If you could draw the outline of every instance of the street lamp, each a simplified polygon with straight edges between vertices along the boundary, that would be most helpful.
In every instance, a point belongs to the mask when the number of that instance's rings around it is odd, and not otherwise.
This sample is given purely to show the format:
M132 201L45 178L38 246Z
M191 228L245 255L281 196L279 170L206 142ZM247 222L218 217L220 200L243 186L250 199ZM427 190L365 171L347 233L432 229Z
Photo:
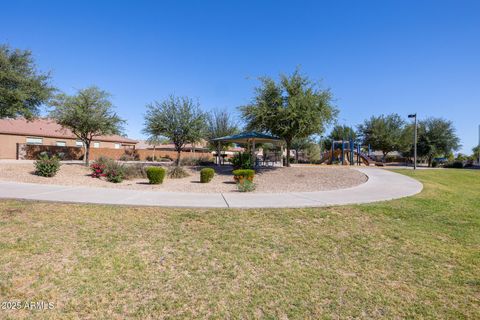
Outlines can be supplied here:
M414 118L414 170L416 170L417 164L417 115L416 113L414 114L410 114L409 113L408 118Z

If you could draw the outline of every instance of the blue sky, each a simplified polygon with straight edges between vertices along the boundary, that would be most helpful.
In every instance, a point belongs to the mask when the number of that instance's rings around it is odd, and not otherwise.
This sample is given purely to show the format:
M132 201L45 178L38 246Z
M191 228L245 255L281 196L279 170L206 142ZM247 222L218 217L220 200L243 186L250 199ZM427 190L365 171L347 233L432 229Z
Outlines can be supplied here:
M478 143L478 128L480 118L480 1L387 1L122 1L2 1L0 15L0 43L7 43L14 47L32 50L40 69L52 71L54 85L68 93L94 84L111 93L119 114L129 121L126 132L132 138L140 138L146 103L166 98L169 94L186 95L199 100L204 109L227 108L235 112L238 106L248 103L257 84L256 77L266 75L275 77L280 73L291 73L299 64L303 72L332 90L341 113L339 119L340 124L356 125L372 115L395 112L405 116L416 111L421 119L430 116L447 118L453 121L463 145L462 151L467 152Z

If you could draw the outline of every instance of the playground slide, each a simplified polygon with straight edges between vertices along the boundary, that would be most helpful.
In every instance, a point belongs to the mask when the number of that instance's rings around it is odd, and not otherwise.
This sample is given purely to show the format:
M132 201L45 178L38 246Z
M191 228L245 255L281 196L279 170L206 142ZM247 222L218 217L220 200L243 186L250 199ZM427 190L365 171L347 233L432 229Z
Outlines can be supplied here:
M376 161L375 161L369 157L368 156L368 155L361 153L360 152L360 157L364 163L364 164L368 166L373 165L375 165ZM357 152L354 153L357 154Z

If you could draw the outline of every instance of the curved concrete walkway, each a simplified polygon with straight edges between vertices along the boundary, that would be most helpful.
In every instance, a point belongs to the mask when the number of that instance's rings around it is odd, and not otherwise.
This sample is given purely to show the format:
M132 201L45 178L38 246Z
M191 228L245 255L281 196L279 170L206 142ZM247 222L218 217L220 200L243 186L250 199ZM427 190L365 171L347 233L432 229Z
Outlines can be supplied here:
M423 187L421 183L409 177L383 169L373 168L355 168L369 177L367 182L358 186L345 189L311 192L271 193L188 193L130 190L123 189L63 186L0 181L0 198L21 199L67 202L124 205L161 206L169 207L238 208L276 208L299 207L315 207L367 203L395 199L413 195L419 193Z

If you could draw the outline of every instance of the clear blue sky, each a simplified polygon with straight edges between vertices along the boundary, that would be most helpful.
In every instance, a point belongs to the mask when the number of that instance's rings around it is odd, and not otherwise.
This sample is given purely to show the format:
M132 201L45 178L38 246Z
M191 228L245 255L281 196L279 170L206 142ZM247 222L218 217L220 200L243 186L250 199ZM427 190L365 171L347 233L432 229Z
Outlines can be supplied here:
M162 100L172 93L198 98L204 109L228 108L233 111L251 99L258 76L292 72L298 64L312 79L323 79L324 86L332 89L341 112L339 122L354 126L372 115L395 112L404 115L416 111L421 119L430 116L443 117L453 121L463 144L462 151L467 152L478 142L478 127L480 119L480 1L399 0L359 1L64 1L18 1L2 1L0 15L0 43L7 43L14 47L32 50L40 69L52 71L54 84L66 93L94 84L112 93L118 113L128 120L127 133L130 137L140 138L146 104L156 100Z

